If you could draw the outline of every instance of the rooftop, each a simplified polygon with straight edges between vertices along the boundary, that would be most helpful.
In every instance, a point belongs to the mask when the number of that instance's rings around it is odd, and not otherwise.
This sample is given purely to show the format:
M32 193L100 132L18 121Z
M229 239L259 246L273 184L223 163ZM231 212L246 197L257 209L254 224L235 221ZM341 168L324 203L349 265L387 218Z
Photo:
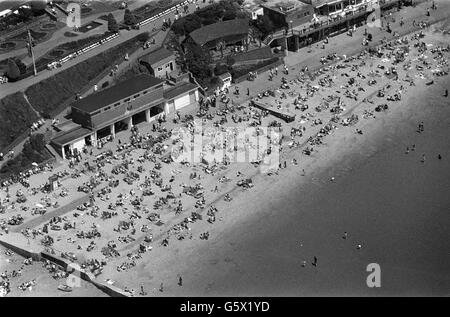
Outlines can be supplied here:
M172 87L164 91L164 98L168 100L172 99L182 94L193 90L197 88L198 88L198 86L192 83L188 82L184 82L180 84Z
M310 6L311 5L306 3L299 1L301 0L287 0L281 1L277 0L279 1L269 1L261 5L261 6L272 9L273 10L283 14L287 14L302 8Z
M118 101L151 87L153 87L164 82L162 80L146 74L142 74L119 83L111 87L90 95L73 103L71 106L85 112L90 113L103 108Z
M60 146L63 146L77 140L87 136L91 134L93 132L90 130L82 127L78 125L78 126L69 131L64 131L57 134L55 138L52 139L52 142Z
M189 35L198 45L202 46L207 43L214 40L233 35L244 34L249 33L249 23L248 19L234 19L232 20L224 21L208 25L193 31Z
M143 56L142 55L141 59L151 65L155 64L167 58L174 56L173 52L163 47L161 47Z

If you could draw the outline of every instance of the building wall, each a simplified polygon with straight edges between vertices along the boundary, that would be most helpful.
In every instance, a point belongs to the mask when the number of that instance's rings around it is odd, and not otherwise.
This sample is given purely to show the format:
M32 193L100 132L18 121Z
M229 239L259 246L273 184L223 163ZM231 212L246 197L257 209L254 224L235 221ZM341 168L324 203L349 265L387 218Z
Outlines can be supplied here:
M72 116L74 122L91 129L100 129L114 122L130 116L145 109L163 102L163 88L162 85L155 90L151 90L145 94L142 94L134 100L132 95L129 101L125 101L116 106L113 104L103 109L100 113L94 114L87 114L75 108L72 108Z
M291 12L284 13L284 14L272 9L264 7L264 15L267 15L273 22L276 26L281 27L291 27L290 21L292 21L292 28L309 22L312 20L314 12L314 7L309 5L303 6Z

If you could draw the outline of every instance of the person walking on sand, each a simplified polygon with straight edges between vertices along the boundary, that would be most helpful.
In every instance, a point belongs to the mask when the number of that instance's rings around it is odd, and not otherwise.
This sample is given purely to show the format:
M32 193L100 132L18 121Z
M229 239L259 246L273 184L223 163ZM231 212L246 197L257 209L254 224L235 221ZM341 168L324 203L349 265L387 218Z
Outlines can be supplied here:
M438 154L438 159L441 160L442 158L441 154Z
M181 286L182 286L183 283L182 278L180 275L179 278L178 285Z
M448 95L448 89L445 89L444 97L448 97L449 93Z
M161 282L159 290L161 292L163 292L163 283Z
M425 161L425 154L423 154L422 157L421 162L424 163Z
M316 256L315 255L312 263L313 266L317 266L317 264L318 260Z

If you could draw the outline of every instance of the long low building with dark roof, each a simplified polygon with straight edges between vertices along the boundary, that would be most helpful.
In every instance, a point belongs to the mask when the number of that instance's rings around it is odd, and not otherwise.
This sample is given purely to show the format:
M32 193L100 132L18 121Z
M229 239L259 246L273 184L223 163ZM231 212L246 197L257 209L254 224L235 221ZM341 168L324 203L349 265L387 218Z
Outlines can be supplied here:
M142 74L76 101L71 107L72 124L60 124L60 130L52 140L52 144L63 159L79 152L87 145L96 145L98 140L109 137L114 137L120 131L129 129L134 125L144 122L151 122L161 115L172 113L187 106L197 104L199 99L198 86L189 82L182 82L172 86L165 87L163 80L146 74Z
M249 21L248 19L233 19L212 24L205 26L193 31L189 35L193 42L200 46L210 48L210 49L216 47L217 43L223 41L227 44L234 44L238 42L246 42L248 39L250 30Z

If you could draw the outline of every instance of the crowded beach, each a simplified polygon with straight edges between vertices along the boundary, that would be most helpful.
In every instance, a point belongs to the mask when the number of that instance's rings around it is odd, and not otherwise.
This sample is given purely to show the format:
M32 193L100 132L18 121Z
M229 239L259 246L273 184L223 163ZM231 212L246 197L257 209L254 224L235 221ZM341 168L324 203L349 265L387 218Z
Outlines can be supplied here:
M142 124L105 140L96 147L86 147L82 153L66 162L38 166L2 182L0 194L0 235L19 233L41 245L43 250L74 262L100 279L119 286L134 296L151 294L148 290L129 277L140 263L151 262L156 249L163 250L192 239L205 244L214 234L216 221L229 216L234 196L242 192L256 190L263 180L278 177L282 169L296 169L307 175L309 171L303 163L310 157L318 156L326 144L327 136L343 128L357 135L364 135L364 122L379 119L394 110L405 95L411 93L416 85L432 85L449 72L448 61L450 46L430 38L430 25L421 21L422 30L390 41L385 40L375 47L366 47L367 40L363 40L361 53L354 56L343 56L333 53L318 57L322 65L316 69L285 65L269 70L269 81L273 88L260 91L241 90L237 85L200 100L199 108L181 111L172 116L161 116L155 124ZM180 135L180 131L193 134L203 132L199 159L180 158L176 155L196 145ZM43 265L53 278L64 284L68 274L55 264L46 261ZM2 272L0 284L2 295L9 293L12 281L20 272ZM264 140L264 145L252 143L254 138L239 144L236 140L240 132L249 129ZM251 160L241 161L235 159L237 151L250 152L257 151ZM279 160L264 170L266 158L276 150ZM31 280L16 287L24 291L32 290L36 282ZM162 293L167 282L162 280L154 283L158 292ZM173 280L182 288L184 278L175 274ZM235 102L236 98L247 94L249 100L244 103ZM315 257L302 265L321 265ZM417 132L421 133L427 123L417 122ZM447 98L448 89L441 93ZM254 81L260 80L256 73ZM407 152L415 150L408 146Z

